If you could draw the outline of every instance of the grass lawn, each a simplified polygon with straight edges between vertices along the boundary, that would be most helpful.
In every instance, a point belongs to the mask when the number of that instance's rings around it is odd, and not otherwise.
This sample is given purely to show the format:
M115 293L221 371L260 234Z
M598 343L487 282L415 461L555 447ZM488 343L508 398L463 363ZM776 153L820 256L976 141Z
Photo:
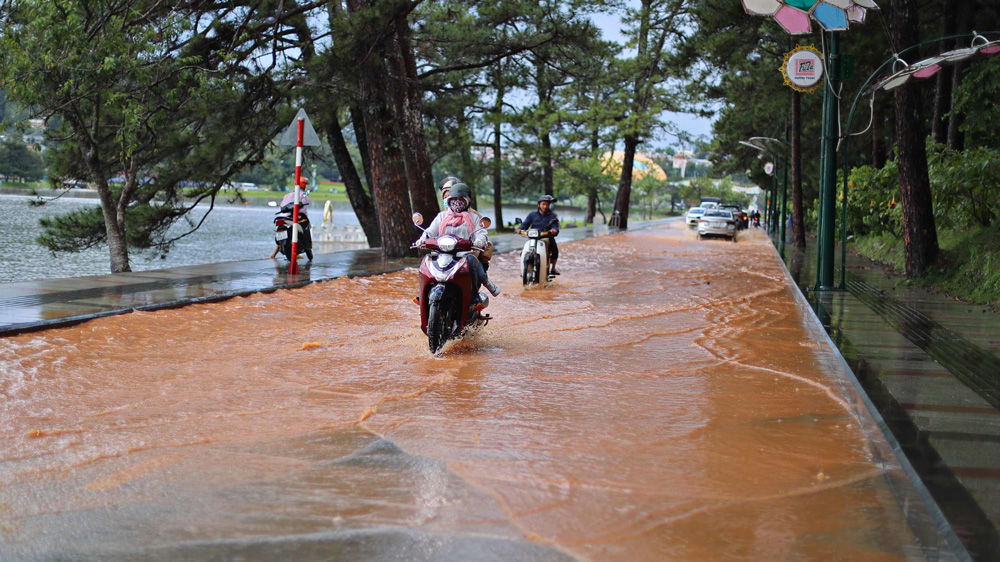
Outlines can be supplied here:
M311 191L307 194L312 202L320 201L325 202L326 200L349 202L343 183L325 184L321 183L316 191ZM288 184L288 191L252 190L244 190L240 192L243 198L249 200L275 200L280 201L292 188L292 184ZM237 194L235 190L221 190L220 195L226 197L233 197Z
M966 301L989 306L1000 310L1000 225L996 225L967 231L951 230L939 230L939 244L941 252L937 262L920 278L908 282L947 293ZM905 259L903 241L890 235L860 237L852 245L853 251L888 265L901 275L905 270Z

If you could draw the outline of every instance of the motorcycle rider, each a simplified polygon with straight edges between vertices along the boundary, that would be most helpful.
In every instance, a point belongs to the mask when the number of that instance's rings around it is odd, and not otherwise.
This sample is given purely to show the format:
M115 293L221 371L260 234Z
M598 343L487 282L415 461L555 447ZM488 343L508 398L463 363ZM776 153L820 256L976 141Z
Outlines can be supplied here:
M471 240L476 251L464 256L468 263L472 274L474 301L478 302L478 293L480 286L485 286L493 296L498 296L501 291L500 287L489 279L478 257L479 253L486 249L488 242L487 231L479 225L478 221L470 211L471 191L466 184L459 182L449 185L450 192L446 200L446 210L439 213L416 242L417 247L423 247L424 240L447 234Z
M536 211L531 212L515 231L518 235L524 233L529 228L534 228L542 232L548 232L550 236L547 246L548 250L550 266L549 274L554 275L560 274L556 269L556 262L558 258L558 248L555 238L559 232L559 220L557 214L550 208L556 199L550 195L542 195L538 200L538 207Z
M438 188L441 193L441 198L447 208L446 201L450 193L450 189L454 184L462 182L457 177L449 176L442 179L439 183Z
M302 190L299 199L299 215L307 215L307 207L309 203L308 195L305 191L308 185L308 181L304 176L299 179L299 185ZM279 207L279 211L289 205L294 205L294 190L284 196ZM274 250L268 258L274 259L279 252L280 246L276 244ZM289 220L292 215L290 210L287 214Z
M447 209L447 200L452 186L462 182L459 178L453 176L449 176L442 179L438 186L442 199ZM493 253L493 244L488 241L485 249L479 253L479 260L482 265L484 271L488 271ZM468 212L473 215L474 223L478 225L480 220L482 219L482 215L475 210L470 208Z

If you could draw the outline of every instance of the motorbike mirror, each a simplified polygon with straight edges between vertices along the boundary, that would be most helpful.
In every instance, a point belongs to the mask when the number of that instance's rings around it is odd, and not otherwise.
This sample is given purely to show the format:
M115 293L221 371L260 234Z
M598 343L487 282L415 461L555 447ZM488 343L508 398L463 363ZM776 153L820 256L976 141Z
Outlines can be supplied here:
M267 205L271 207L276 207L278 206L277 202L273 201L269 201L268 200Z
M412 220L414 224L418 226L422 225L423 221L423 216L419 213L413 213L412 216Z
M480 220L480 224L482 228L487 229L491 226L492 222L490 218L484 217Z
M516 225L517 225L521 224L522 220L519 218L515 218L514 223Z

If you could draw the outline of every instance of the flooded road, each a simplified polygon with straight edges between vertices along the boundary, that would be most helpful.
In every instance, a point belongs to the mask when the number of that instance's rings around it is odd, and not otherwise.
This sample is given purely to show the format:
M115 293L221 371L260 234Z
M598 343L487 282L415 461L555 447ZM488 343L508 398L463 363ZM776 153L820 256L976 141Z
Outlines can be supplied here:
M872 445L872 433L828 367L833 353L809 329L770 243L756 231L737 243L696 240L685 226L668 227L563 244L559 281L544 290L520 289L516 253L496 256L490 274L505 290L488 309L497 320L433 358L419 327L414 271L312 284L304 288L170 310L125 315L0 340L0 559L37 560L566 560L611 561L704 560L922 560Z

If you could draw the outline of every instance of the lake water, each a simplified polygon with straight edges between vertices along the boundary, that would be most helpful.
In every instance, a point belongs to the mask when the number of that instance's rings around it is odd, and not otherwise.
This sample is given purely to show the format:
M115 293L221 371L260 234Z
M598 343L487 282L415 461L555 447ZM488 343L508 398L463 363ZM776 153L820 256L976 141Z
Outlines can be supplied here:
M39 224L41 218L67 213L76 209L99 205L98 199L65 197L51 201L42 207L29 205L36 197L4 194L0 196L0 283L106 274L110 272L110 260L107 246L103 245L76 253L61 253L54 255L35 242L41 231ZM179 240L164 258L153 252L130 251L130 263L133 271L140 271L212 263L266 258L274 248L272 224L275 209L267 206L217 205L197 231ZM315 251L321 253L366 248L366 244L321 242L323 232L320 224L322 205L316 205L311 214L316 225L314 229ZM334 225L357 225L358 221L349 204L341 203L334 208ZM506 220L525 216L533 207L521 205L504 207ZM578 209L557 209L563 221L583 219ZM171 227L170 233L176 237L190 229L186 220ZM198 222L208 206L192 213L192 221ZM493 216L492 208L484 209L487 216ZM414 230L415 240L420 233Z

